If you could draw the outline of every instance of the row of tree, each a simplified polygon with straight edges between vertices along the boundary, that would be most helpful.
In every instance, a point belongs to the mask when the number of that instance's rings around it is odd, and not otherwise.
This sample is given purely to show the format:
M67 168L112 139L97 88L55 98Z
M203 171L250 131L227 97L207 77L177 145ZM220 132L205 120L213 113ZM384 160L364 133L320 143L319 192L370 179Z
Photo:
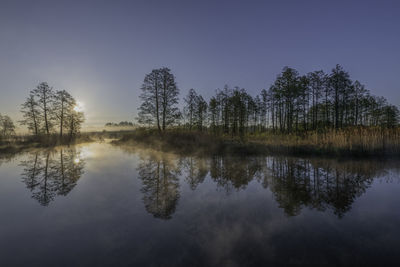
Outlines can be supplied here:
M128 126L132 127L135 125L131 122L126 121L122 121L118 123L108 122L104 125L107 127L128 127Z
M21 111L24 119L21 122L22 125L26 125L33 134L37 136L42 134L49 135L58 132L59 136L62 137L66 134L71 138L79 132L84 119L83 113L77 105L77 101L66 90L55 90L45 82L41 82L35 89L31 90L26 100L22 105Z
M388 103L385 98L373 96L359 81L351 81L349 74L338 64L333 70L328 74L321 70L301 75L293 68L285 67L268 90L263 89L259 95L253 97L243 89L236 87L232 89L227 86L222 90L216 90L216 94L207 103L202 96L197 94L194 89L190 89L188 95L184 98L185 106L181 114L177 106L179 91L176 85L175 78L168 68L155 69L145 77L142 89L141 98L143 102L139 109L138 122L144 124L157 127L161 133L169 125L183 123L187 128L200 130L209 129L215 133L222 133L236 135L243 135L247 132L260 132L270 130L288 133L331 128L339 129L350 126L371 126L394 127L398 125L399 119L399 111L397 107Z

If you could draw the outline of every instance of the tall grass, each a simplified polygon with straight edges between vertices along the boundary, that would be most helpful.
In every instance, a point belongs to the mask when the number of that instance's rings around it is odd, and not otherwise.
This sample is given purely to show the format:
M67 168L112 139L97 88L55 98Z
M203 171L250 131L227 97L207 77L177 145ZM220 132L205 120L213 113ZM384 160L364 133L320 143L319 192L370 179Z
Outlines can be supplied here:
M178 152L213 153L263 154L272 153L297 154L308 154L338 156L357 156L361 157L370 156L400 156L400 128L360 127L355 127L338 130L331 129L319 132L315 131L304 132L299 134L280 134L269 132L251 134L247 135L243 138L234 137L227 135L216 136L206 132L191 132L181 128L169 130L160 135L155 129L139 129L123 136L118 143L134 142L144 144L153 148L165 150L173 150Z
M42 135L37 136L31 135L16 135L9 138L0 140L0 153L4 153L17 152L28 148L43 147L52 147L60 145L68 145L92 141L91 135L87 133L83 133L77 135L72 138L68 136L64 136L60 137L58 134Z
M271 147L280 147L291 150L295 152L312 152L318 154L324 153L331 154L345 154L361 156L386 155L400 155L400 128L365 127L354 127L338 130L331 129L321 132L312 131L304 133L300 135L292 134L260 134L251 136L247 139Z

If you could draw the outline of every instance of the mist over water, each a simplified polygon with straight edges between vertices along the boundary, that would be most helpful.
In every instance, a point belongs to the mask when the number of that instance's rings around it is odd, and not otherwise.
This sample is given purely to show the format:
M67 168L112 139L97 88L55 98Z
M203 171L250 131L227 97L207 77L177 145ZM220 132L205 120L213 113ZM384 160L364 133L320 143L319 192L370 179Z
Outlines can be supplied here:
M173 266L232 266L276 264L378 264L399 262L400 258L397 252L400 220L398 205L400 198L400 170L396 161L344 160L268 156L258 157L235 157L231 156L191 157L150 150L113 146L104 142L67 147L34 150L16 155L0 156L0 210L2 217L0 228L0 266L28 265L33 266L53 265L70 266L74 265Z

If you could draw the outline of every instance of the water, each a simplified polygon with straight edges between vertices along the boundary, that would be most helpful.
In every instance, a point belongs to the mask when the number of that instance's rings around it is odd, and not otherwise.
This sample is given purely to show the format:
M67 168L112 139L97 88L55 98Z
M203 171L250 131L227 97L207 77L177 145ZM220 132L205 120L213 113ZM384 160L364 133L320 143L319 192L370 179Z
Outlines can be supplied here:
M32 151L16 155L0 155L0 266L120 266L262 266L268 264L349 264L356 265L398 263L400 259L400 216L399 212L400 190L399 161L365 161L310 159L287 157L219 157L207 158L185 157L153 151L94 143L74 147Z

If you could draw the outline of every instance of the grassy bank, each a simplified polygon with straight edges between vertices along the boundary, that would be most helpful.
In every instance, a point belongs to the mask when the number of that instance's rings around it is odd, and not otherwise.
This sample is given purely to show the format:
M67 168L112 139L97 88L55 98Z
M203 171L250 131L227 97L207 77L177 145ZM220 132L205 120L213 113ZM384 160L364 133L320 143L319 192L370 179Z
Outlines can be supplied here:
M186 130L178 129L169 130L162 134L153 129L139 129L132 132L124 134L115 144L124 145L138 145L145 146L164 151L171 151L179 153L194 154L229 154L252 155L271 154L304 155L341 156L364 157L387 157L400 156L400 129L364 128L350 128L338 131L332 130L321 132L308 132L301 135L291 134L275 134L271 132L249 135L243 138L239 138L226 135L217 136L203 132L191 132Z
M84 133L72 139L68 137L61 137L57 134L46 136L47 135L37 136L25 135L21 136L17 136L10 140L0 142L0 153L17 153L27 149L36 148L53 147L61 145L72 145L82 143L95 141L94 140L90 133Z

